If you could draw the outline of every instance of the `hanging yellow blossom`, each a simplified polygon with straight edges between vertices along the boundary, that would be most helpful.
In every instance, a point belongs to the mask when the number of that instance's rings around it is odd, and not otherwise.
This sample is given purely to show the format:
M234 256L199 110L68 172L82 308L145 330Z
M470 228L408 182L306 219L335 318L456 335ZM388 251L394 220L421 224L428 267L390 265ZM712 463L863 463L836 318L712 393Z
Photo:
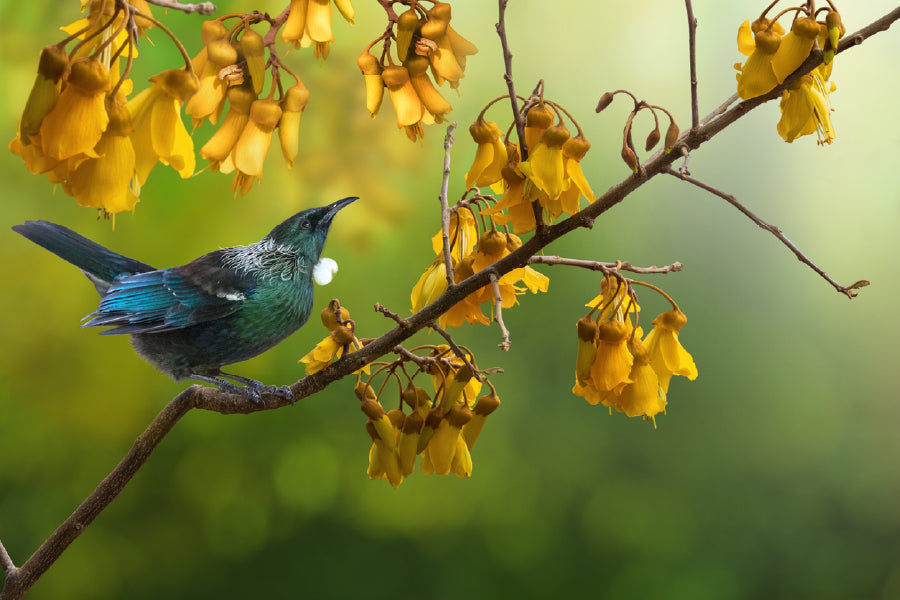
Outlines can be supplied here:
M93 148L99 141L109 121L104 102L105 94L109 88L109 73L107 67L96 59L81 58L72 62L65 86L52 109L44 118L40 127L41 145L43 153L50 158L62 160L80 154L94 155Z
M687 321L686 315L677 309L673 309L659 315L653 322L654 326L643 341L643 345L648 354L650 362L659 379L659 384L663 392L668 392L669 383L673 375L678 375L686 377L690 380L695 380L698 375L698 370L691 355L684 349L678 338L678 333Z
M747 61L742 65L736 65L738 86L737 91L739 96L743 99L749 99L767 93L779 84L772 65L772 61L780 45L784 29L777 21L771 24L768 19L760 18L751 25L747 20L740 27L738 37L738 47L741 52L748 55Z
M173 167L182 178L191 177L196 164L192 139L187 132L180 115L180 109L184 101L197 91L200 82L192 71L183 69L170 69L150 78L152 85L130 100L127 106L132 118L133 129L132 140L136 155L136 177L138 185L143 185L157 161Z
M819 145L831 144L836 137L830 118L831 107L826 96L836 88L832 82L826 82L821 75L824 65L820 65L810 73L804 76L793 86L785 91L780 102L782 115L777 125L777 130L783 139L789 143L800 136L816 133Z

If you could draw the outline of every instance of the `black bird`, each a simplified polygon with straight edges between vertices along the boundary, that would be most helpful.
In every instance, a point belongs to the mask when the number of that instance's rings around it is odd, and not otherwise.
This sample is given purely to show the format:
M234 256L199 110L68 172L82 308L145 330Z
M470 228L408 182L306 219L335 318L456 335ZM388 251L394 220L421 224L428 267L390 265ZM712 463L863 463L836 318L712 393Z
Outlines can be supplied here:
M290 395L288 387L277 389L251 379L221 372L222 366L244 361L273 347L305 324L313 307L313 268L318 262L332 221L337 212L358 198L348 197L326 206L304 210L285 220L258 243L216 250L180 266L160 270L111 251L65 227L45 221L29 221L12 229L79 268L94 284L101 298L98 309L87 317L83 326L112 326L101 334L131 334L134 348L150 362L177 380L192 378L258 400L260 390ZM246 385L242 388L224 380L223 376Z

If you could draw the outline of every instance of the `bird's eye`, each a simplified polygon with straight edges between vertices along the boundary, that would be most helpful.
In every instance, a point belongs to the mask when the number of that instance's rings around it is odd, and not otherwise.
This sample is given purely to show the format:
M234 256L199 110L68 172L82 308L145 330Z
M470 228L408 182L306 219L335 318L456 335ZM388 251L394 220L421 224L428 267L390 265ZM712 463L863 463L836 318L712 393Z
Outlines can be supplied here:
M311 223L308 221L302 221L301 226L303 229L307 229L311 228Z

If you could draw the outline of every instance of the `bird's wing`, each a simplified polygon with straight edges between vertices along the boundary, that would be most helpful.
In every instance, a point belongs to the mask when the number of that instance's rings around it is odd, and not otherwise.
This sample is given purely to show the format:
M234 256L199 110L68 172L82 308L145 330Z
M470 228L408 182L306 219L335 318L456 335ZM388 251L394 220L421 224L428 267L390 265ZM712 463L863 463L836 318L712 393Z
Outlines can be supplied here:
M222 251L215 251L183 266L125 276L115 280L102 299L97 311L87 316L89 320L83 326L114 326L102 334L120 334L151 333L174 330L228 316L238 310L255 291L256 277L222 265Z

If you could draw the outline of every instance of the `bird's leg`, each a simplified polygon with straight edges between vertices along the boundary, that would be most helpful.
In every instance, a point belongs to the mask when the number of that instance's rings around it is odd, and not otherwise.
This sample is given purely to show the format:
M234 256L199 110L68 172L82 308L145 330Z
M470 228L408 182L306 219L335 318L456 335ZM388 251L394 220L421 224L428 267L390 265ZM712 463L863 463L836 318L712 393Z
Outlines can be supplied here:
M223 391L240 396L244 397L258 404L263 404L259 391L259 386L252 386L242 387L228 381L219 377L198 374L194 373L187 376L188 378L203 382L217 387Z
M256 393L263 392L278 395L286 399L290 400L292 406L294 405L295 399L289 387L285 386L266 385L259 381L239 375L229 374L219 370L216 374L220 377L227 378L241 383L246 387L242 389L248 389L256 391Z

